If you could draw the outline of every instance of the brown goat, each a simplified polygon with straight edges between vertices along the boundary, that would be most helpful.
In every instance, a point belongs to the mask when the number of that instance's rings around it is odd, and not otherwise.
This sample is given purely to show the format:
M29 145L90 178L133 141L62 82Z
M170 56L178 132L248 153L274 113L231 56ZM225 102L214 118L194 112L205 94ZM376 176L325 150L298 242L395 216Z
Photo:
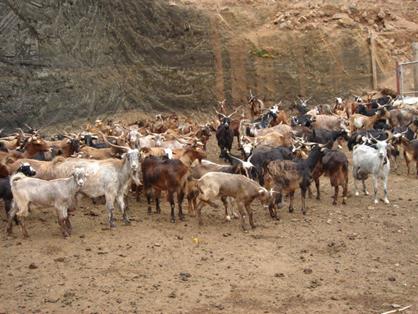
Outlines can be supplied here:
M161 212L159 201L159 197L162 191L167 191L171 209L171 221L175 223L174 202L174 194L177 193L178 211L179 219L183 220L184 216L182 210L182 202L184 198L186 182L190 167L194 160L198 159L200 161L205 155L193 149L187 149L179 160L175 159L169 159L165 160L155 157L149 157L145 158L141 165L142 173L143 177L144 191L146 194L148 206L148 213L151 214L151 190L153 189L155 193L154 197L156 201L156 212L159 213Z
M325 174L325 176L329 177L331 186L334 187L334 198L333 205L336 205L339 191L339 186L343 186L343 197L342 204L346 204L347 195L348 189L348 162L347 158L343 152L336 150L324 149L324 156L319 160L314 169L312 173L312 176L315 182L316 187L317 191L317 199L320 200L320 183L319 179L321 175Z
M406 163L408 176L410 173L410 163L415 160L416 166L416 174L418 177L418 140L413 140L409 141L408 139L403 136L402 135L401 141L403 146L404 152L404 156Z

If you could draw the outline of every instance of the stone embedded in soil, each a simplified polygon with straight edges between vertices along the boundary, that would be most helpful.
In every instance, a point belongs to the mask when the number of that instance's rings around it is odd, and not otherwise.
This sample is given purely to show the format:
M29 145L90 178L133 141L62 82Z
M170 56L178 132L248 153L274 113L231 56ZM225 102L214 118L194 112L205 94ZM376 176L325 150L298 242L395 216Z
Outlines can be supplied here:
M176 298L176 295L174 291L172 292L167 296L170 298Z
M392 282L396 281L396 278L392 276L391 276L387 279Z
M313 269L307 268L302 271L306 274L312 274L313 271L311 270Z
M187 272L180 272L179 275L182 281L188 281L191 276L191 274Z
M276 273L275 272L274 277L278 278L282 278L285 277L284 273Z
M30 268L28 269L37 269L38 267L35 263L31 263L28 267Z
M57 262L64 262L65 260L65 258L63 257L57 257L59 258L55 258L54 261Z

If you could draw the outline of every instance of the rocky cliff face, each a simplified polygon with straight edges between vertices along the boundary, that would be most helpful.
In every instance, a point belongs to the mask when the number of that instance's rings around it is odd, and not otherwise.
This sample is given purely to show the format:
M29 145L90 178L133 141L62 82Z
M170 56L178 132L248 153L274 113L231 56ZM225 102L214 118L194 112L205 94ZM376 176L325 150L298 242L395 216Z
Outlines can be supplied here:
M107 115L136 109L148 112L160 110L207 110L207 105L224 98L239 104L245 102L250 89L269 102L281 100L292 101L296 95L313 96L315 101L324 102L337 95L344 96L370 89L372 81L369 36L370 32L377 33L376 50L379 85L393 84L395 59L404 60L411 42L418 39L416 11L416 1L405 0L400 7L392 0L378 2L334 0L321 1L201 0L116 0L110 1L88 0L34 0L30 1L6 0L0 3L0 87L0 126L11 128L26 122L40 127L75 119Z

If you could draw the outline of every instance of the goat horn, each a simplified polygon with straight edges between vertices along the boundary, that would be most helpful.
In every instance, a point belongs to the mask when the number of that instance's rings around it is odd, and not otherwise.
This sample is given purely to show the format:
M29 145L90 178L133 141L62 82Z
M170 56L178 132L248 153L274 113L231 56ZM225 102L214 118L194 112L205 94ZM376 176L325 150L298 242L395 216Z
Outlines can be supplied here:
M235 111L226 117L231 118L233 114L234 115L237 111L236 109Z
M123 150L127 151L131 148L124 146L116 145L109 142L104 134L100 131L99 132L99 133L107 144L115 148L123 149Z
M219 115L223 116L224 118L227 117L223 114L219 112L215 109L215 112Z

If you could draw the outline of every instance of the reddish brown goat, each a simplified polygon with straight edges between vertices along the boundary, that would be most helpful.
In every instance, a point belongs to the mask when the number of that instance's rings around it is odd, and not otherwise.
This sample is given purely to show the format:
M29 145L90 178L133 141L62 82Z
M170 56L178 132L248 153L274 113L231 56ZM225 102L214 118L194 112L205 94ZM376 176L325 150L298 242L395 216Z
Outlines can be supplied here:
M151 214L151 192L153 188L155 192L154 196L156 203L156 212L159 213L161 212L159 201L159 197L162 191L167 191L171 209L171 222L175 222L174 203L174 194L177 193L178 213L180 220L185 219L182 210L182 202L184 198L186 182L190 167L194 160L198 159L200 161L205 157L204 154L192 149L187 149L183 156L179 160L173 159L168 159L164 160L156 157L149 156L142 162L141 166L143 178L144 191L146 194L148 205L148 213Z
M25 151L23 153L19 151L15 150L9 151L9 153L1 152L0 153L0 158L3 158L9 156L20 159L21 158L27 158L32 159L40 155L39 154L39 153L43 153L49 151L50 149L49 145L42 139L41 140L38 136L34 135L34 136L29 137L26 142L27 143L23 143Z
M343 197L342 204L346 204L347 195L348 187L348 162L347 158L343 152L336 150L324 149L324 156L319 160L314 169L312 173L312 176L315 182L316 187L317 191L317 199L320 200L320 182L319 180L320 176L324 174L330 178L330 183L334 190L333 205L336 205L339 191L339 186L343 186Z

